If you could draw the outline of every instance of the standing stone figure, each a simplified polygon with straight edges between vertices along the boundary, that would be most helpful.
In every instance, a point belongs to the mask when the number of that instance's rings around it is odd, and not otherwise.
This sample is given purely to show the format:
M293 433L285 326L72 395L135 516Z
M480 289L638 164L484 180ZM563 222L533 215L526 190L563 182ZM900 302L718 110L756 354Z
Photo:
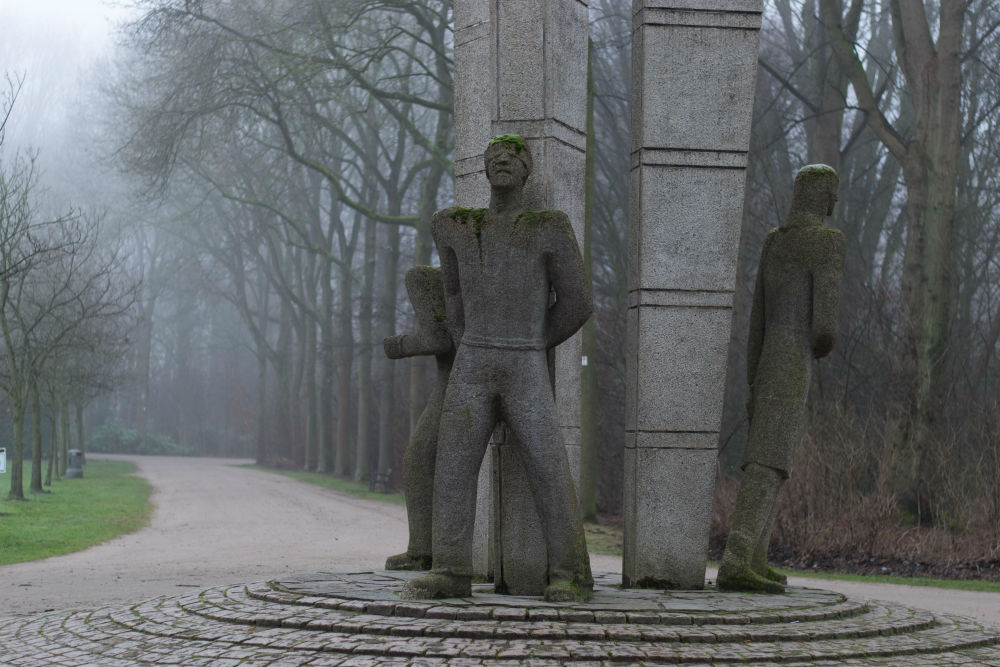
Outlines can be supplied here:
M509 427L526 471L545 534L548 559L545 598L551 601L589 598L593 584L578 505L559 429L546 352L576 333L592 312L592 300L576 238L566 215L558 211L524 212L521 196L533 162L528 148L520 136L504 135L491 140L484 157L491 193L489 209L451 208L438 212L430 223L441 261L448 325L458 347L441 414L433 497L433 568L429 574L406 583L401 597L412 599L471 596L472 544L478 474L492 432L501 420Z
M445 302L440 268L426 266L415 266L408 271L406 277L407 292L416 316L416 331L411 334L403 334L385 338L383 342L385 353L392 360L411 356L434 355L437 363L437 376L435 385L422 412L404 456L403 480L409 528L409 539L407 551L387 558L386 570L428 570L431 566L431 538L433 486L439 424L445 389L454 359L454 346L445 322L446 317Z
M839 181L836 171L827 165L810 165L802 168L795 177L791 211L778 228L770 232L763 246L754 293L749 329L747 359L750 396L748 401L749 435L742 465L744 471L727 542L717 581L719 589L783 592L786 578L767 566L766 557L775 518L779 490L788 476L793 453L801 440L806 423L806 402L811 376L812 359L826 356L834 346L845 251L844 237L840 231L823 226L823 217L833 214Z

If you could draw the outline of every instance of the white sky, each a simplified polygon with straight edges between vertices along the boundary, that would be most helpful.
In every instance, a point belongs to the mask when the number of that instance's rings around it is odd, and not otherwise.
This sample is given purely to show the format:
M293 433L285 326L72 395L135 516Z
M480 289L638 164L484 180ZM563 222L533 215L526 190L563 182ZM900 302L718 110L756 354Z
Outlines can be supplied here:
M114 26L132 13L120 0L0 0L0 84L7 85L3 78L5 74L25 75L25 81L7 132L7 140L17 146L33 145L44 150L54 130L60 130L68 114L72 114L80 95L85 93L96 63L107 55L112 42Z
M100 124L94 116L98 105L92 104L102 73L111 59L116 25L136 14L121 0L0 0L0 98L7 93L7 75L25 78L7 126L0 159L10 160L19 151L31 150L36 153L40 186L38 198L54 211L70 206L100 209L119 199L112 195L114 182L100 159L111 146L101 145L97 138Z

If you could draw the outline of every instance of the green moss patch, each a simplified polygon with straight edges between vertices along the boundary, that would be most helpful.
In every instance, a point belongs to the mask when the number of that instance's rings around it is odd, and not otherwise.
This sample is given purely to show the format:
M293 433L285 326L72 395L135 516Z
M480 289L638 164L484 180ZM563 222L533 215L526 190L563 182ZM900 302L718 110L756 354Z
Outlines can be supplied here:
M497 144L506 144L512 146L518 154L525 149L526 145L524 139L520 135L512 134L504 134L493 137L490 141L489 146Z

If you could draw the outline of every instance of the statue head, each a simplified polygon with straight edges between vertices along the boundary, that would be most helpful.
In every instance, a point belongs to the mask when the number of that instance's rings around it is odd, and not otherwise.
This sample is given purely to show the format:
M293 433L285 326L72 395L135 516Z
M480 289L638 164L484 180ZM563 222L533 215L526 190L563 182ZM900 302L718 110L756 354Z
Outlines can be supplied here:
M792 211L797 212L826 216L832 215L834 207L838 199L839 176L833 168L824 164L814 164L803 166L797 173L793 185Z
M523 186L532 170L532 156L526 143L520 135L507 134L494 137L488 145L484 155L484 161L487 177L493 187L507 188Z

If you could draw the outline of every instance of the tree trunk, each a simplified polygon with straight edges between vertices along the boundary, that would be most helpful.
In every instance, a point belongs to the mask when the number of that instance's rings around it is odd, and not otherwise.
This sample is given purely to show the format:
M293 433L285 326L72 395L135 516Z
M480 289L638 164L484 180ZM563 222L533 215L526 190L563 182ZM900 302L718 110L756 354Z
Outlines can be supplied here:
M911 468L903 490L921 520L927 518L929 482L936 474L926 453L940 435L937 431L944 398L949 394L947 368L948 328L951 312L951 269L957 176L961 142L962 94L962 34L966 4L963 0L941 0L936 45L923 3L898 0L890 0L891 20L896 55L914 108L914 128L911 139L893 127L881 111L853 45L844 34L837 0L821 0L824 21L830 30L831 42L873 131L901 164L907 190L906 215L907 220L905 253L903 263L900 361L907 380L909 399L902 439L910 454Z
M303 389L305 399L306 419L305 450L304 455L303 470L310 471L317 469L317 455L319 447L318 428L319 427L316 379L317 371L317 328L315 322L307 318L305 324L304 354L305 374Z
M292 373L292 324L291 305L286 298L280 298L278 336L275 346L274 362L275 384L273 400L275 414L272 462L284 468L292 459L291 452L293 448L291 415Z
M60 439L60 453L57 462L61 476L65 476L68 460L68 452L71 442L71 420L67 401L63 398L59 398L59 411L61 426L62 437Z
M372 367L375 344L373 337L373 304L376 258L376 243L377 223L371 219L365 222L363 283L361 289L359 320L360 330L358 384L358 413L357 436L354 480L361 481L369 478L374 444L372 400L373 396L372 379ZM381 346L378 346L381 359Z
M347 264L341 264L338 285L340 292L340 301L337 318L339 331L338 338L337 370L338 384L337 407L337 433L335 475L346 476L352 473L351 460L354 452L350 451L352 416L351 385L354 350L354 338L352 308L352 295L353 275Z
M20 390L11 393L11 409L13 425L13 437L10 460L8 461L10 472L10 488L7 500L24 500L23 479L23 459L25 411L24 402L20 394Z
M86 437L84 415L84 405L82 400L76 399L74 402L76 422L76 426L78 449L85 454L86 452Z
M319 443L317 471L326 473L334 471L334 390L335 361L334 354L335 344L334 335L334 301L332 285L332 262L326 258L321 274L321 310L323 316L320 322L319 366L320 378L318 435Z
M46 476L44 484L49 487L52 485L58 435L56 421L56 412L54 406L54 401L52 401L52 406L48 412L48 418L50 434L48 459Z
M596 347L596 324L593 316L584 324L582 332L582 355L587 361L581 368L581 463L579 499L582 520L595 520L597 511L597 416L598 404L597 377L594 366ZM592 241L596 177L594 111L594 77L592 60L594 56L593 42L591 40L588 50L586 153L585 170L585 202L583 256L584 267L587 283L593 285Z
M33 381L30 386L30 390L32 405L32 419L33 423L32 444L32 460L30 490L34 493L42 493L42 422L40 394L37 383Z
M261 274L258 278L258 318L256 342L256 352L258 368L257 405L256 461L257 465L267 465L271 460L272 454L270 446L270 419L271 411L266 391L267 383L267 363L269 352L266 339L266 334L268 321L269 293L266 278Z
M393 423L395 398L396 362L383 356L379 360L381 369L378 388L379 400L379 424L378 473L386 474L393 468L394 446L394 434ZM388 226L379 303L380 334L386 338L395 334L400 232L397 225Z
M136 333L136 366L135 413L134 417L136 429L139 435L140 448L145 444L148 432L148 403L152 329L152 313L147 311L142 314Z

